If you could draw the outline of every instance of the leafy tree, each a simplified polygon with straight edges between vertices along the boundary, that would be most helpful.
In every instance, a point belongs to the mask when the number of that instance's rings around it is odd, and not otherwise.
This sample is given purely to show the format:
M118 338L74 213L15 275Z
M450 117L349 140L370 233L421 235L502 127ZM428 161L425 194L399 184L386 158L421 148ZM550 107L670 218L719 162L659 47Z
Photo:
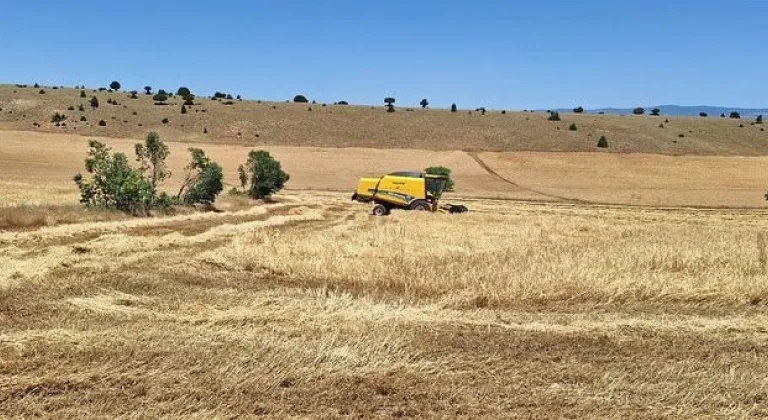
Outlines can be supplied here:
M739 119L741 118L739 113L734 111L735 112L731 112L729 118L734 119Z
M293 98L293 102L298 103L308 103L308 99L303 95L299 95L301 94L297 95Z
M138 171L129 166L127 157L121 153L112 154L111 149L102 143L95 140L89 140L89 150L85 163L85 171L91 175L91 179L87 180L79 173L72 178L80 191L80 202L89 206L98 206L108 208L113 208L136 215L146 214L155 199L151 183Z
M227 94L226 97L227 100L233 100L233 98L231 94Z
M168 99L168 97L166 93L164 93L161 89L161 91L154 95L152 99L157 103L160 104L165 104L165 101L169 100Z
M53 116L51 118L51 122L54 123L59 123L65 121L67 118L67 116L58 112L55 112Z
M724 113L721 113L720 117L721 115L721 118L725 118L726 117Z
M86 96L86 94L84 90L81 90L80 93L80 98L85 98Z
M341 100L343 101L339 101L335 104L338 105L348 105L348 101Z
M191 91L186 87L179 87L176 94L183 97L186 95L190 95L191 93Z
M574 114L575 113L583 113L584 110L582 106L579 106L573 109Z
M396 102L395 98L391 97L386 97L384 100L385 104L389 105L387 106L391 106Z
M242 166L242 164L238 166L238 175L241 187L243 191L245 191L247 186L248 180L248 175L243 164Z
M636 115L642 115L645 113L645 109L641 107L636 107L638 108L633 109L633 114Z
M284 185L290 178L289 174L285 173L281 168L280 162L274 159L267 151L260 150L249 152L248 158L245 167L248 173L249 183L248 194L253 198L257 199L266 198L278 191L282 189Z
M425 98L420 101L420 105L422 108L426 108L429 104L428 100Z
M705 112L700 112L699 115L701 117L706 117L709 115Z
M191 155L190 161L184 169L184 180L176 198L186 204L209 204L214 202L217 196L223 189L223 174L221 166L211 160L207 157L202 149L196 148L188 148Z
M119 90L121 86L121 84L117 81L112 81L110 85L110 88L115 91Z
M156 132L151 132L146 136L144 144L140 143L135 144L136 161L140 163L139 171L143 174L148 173L152 192L156 192L157 185L165 179L170 176L170 171L166 168L165 160L170 153L168 148Z
M549 121L554 121L556 122L561 121L560 117L559 112L555 111L550 111L550 116L546 119Z
M659 116L661 111L660 110L659 108L653 108L650 113L651 116Z
M148 85L144 87L145 93L145 95L151 95L152 87Z
M216 91L218 92L215 92L213 97L219 99L227 98L225 97L228 96L224 93L220 92Z
M608 148L608 142L605 136L601 136L598 141L597 146L599 148Z
M451 106L451 112L457 112L457 106L454 102Z
M130 92L130 99L138 99L138 91L134 90Z
M90 106L93 108L98 108L99 106L99 102L96 96L93 96L90 100Z
M425 169L425 173L430 174L437 175L441 175L447 177L446 187L445 187L444 191L449 192L454 191L455 183L451 176L452 171L449 168L441 166L433 166Z
M40 89L38 93L39 94L46 94L45 90L41 89Z

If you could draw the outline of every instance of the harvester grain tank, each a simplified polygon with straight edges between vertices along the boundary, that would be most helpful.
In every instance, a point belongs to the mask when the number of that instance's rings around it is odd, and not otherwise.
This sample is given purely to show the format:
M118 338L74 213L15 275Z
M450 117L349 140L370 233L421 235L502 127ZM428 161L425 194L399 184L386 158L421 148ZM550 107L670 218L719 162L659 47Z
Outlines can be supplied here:
M387 215L394 209L399 209L454 213L467 212L467 207L460 205L439 205L439 200L446 186L448 178L441 175L436 175L419 172L395 172L376 178L361 178L358 182L356 192L352 195L352 200L365 203L374 203L373 214L379 216Z

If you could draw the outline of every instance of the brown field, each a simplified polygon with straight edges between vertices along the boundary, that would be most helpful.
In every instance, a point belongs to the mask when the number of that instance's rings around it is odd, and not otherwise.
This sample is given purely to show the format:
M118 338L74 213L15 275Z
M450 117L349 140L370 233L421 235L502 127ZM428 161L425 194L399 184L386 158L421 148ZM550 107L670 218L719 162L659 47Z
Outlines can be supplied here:
M686 124L701 133L667 147L655 118L601 117L599 129L624 134L632 142L612 142L612 150L656 153L572 153L590 150L579 136L600 133L583 115L579 133L550 133L541 115L453 115L440 111L399 112L388 116L378 109L289 105L236 102L232 108L210 101L210 120L160 127L161 114L142 96L133 106L152 114L141 129L110 123L106 129L76 124L63 130L47 125L35 133L26 124L70 100L73 90L47 90L44 104L28 89L8 108L9 86L0 87L0 350L0 418L373 418L765 418L768 414L768 212L763 195L768 184L767 159L763 154L762 132L748 125L736 140L728 138L733 121L674 119L669 126ZM227 189L236 182L236 169L251 148L267 148L292 175L287 188L269 204L224 194L216 204L218 212L182 211L146 219L79 207L72 175L82 169L87 138L96 138L131 156L133 144L157 127L171 147L169 191L173 191L190 145L201 147L224 167ZM453 168L458 190L446 200L468 204L471 212L457 216L395 211L390 217L374 218L368 206L348 201L357 177L440 164ZM228 131L240 117L263 133L255 141ZM90 123L107 107L105 95L99 111L86 111ZM532 151L525 151L520 136L531 136ZM694 144L699 155L678 156ZM195 133L203 122L210 136Z
M79 90L44 87L46 94L38 94L39 89L0 85L0 129L25 130L76 134L101 137L138 138L150 131L159 131L166 140L260 146L367 147L365 148L486 151L595 151L598 138L603 135L608 138L611 152L631 152L676 155L686 154L707 155L768 155L768 132L746 120L703 118L632 116L562 115L563 121L557 123L546 121L547 114L491 111L485 115L465 110L455 113L444 110L422 110L417 107L411 113L398 106L398 113L386 113L383 106L329 106L276 102L236 101L231 106L200 96L187 114L180 114L181 99L173 97L167 106L154 106L150 96L142 95L132 101L125 92L87 92L88 98L79 98ZM66 127L55 127L50 117L58 111L68 116ZM101 106L93 111L88 104L91 95L97 96ZM574 121L579 131L572 132L567 129ZM98 126L98 120L106 120L107 127ZM116 99L119 105L107 104L108 99ZM80 104L85 106L85 112L77 111ZM79 121L81 116L87 117L86 123ZM658 126L668 118L663 129ZM167 125L162 123L163 118L169 118Z

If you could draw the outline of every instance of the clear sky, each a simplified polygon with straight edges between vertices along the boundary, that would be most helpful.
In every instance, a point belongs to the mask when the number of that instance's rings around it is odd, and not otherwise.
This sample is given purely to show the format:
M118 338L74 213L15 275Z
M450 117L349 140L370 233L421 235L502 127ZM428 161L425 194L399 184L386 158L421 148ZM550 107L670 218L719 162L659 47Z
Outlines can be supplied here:
M197 94L210 95L217 90L255 99L286 100L299 93L323 103L346 100L354 104L381 104L385 96L395 96L398 105L414 106L425 96L434 106L447 107L454 101L462 108L526 109L583 106L588 108L664 104L768 107L768 1L679 0L669 1L580 0L517 1L349 0L196 1L136 0L130 2L81 0L70 2L0 0L0 83L29 83L104 86L116 79L129 91L149 85L170 90L186 84Z

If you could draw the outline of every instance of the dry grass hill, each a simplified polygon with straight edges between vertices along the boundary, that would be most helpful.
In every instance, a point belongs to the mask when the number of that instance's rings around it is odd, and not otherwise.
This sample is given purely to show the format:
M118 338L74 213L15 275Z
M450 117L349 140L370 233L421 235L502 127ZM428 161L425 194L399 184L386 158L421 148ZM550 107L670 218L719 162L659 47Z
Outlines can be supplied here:
M497 151L597 151L596 144L601 135L608 139L610 152L633 152L676 155L692 154L713 155L768 155L768 134L761 125L752 125L750 121L734 119L636 116L562 115L562 122L550 122L544 113L488 111L485 115L475 111L424 110L416 107L410 112L400 106L395 113L387 113L384 106L350 106L233 100L231 105L198 96L186 114L181 113L182 99L175 95L165 105L155 105L151 97L140 92L137 99L130 99L128 93L85 90L87 98L80 98L80 90L68 88L34 87L19 88L13 85L0 85L0 129L25 130L77 134L101 137L140 138L152 129L168 140L254 146L267 145L332 147L403 148L433 150ZM67 118L59 128L50 121L55 112L65 114ZM92 95L98 98L100 106L94 109L88 105ZM568 130L572 123L576 123L577 131ZM98 125L102 119L107 126Z

